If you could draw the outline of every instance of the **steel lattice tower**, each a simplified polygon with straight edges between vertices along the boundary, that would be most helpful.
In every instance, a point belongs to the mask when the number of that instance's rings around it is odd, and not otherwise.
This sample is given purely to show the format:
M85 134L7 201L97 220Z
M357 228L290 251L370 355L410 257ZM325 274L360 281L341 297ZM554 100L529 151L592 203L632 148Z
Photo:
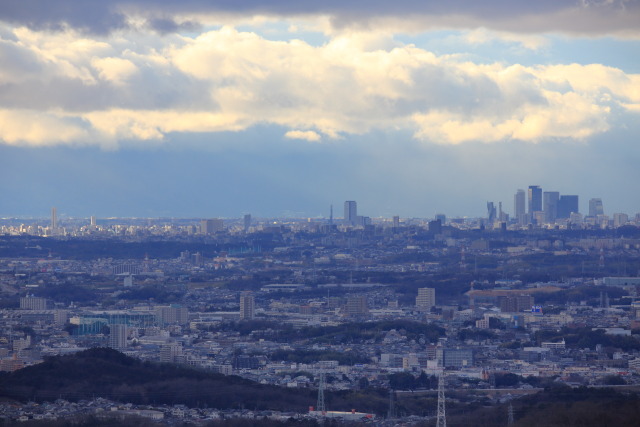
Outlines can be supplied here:
M326 411L324 396L325 379L325 375L324 373L320 373L319 385L318 392L317 406L316 410L319 411L324 414Z
M514 423L514 412L512 404L510 402L508 409L508 420L507 425L513 425Z
M445 397L444 392L445 383L444 372L439 376L438 385L438 393L437 416L437 422L436 427L446 427Z
M395 419L396 417L395 397L395 393L393 389L389 389L389 402L388 419Z

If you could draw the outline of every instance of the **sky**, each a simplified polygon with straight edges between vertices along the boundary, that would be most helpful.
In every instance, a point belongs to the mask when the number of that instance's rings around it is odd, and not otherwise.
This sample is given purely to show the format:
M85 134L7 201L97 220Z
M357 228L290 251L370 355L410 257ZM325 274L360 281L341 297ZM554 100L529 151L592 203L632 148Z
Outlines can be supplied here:
M515 190L538 184L545 190L579 195L581 212L586 213L589 198L602 197L605 213L640 213L640 0L450 0L343 1L277 0L182 0L23 0L0 2L0 217L47 216L54 205L61 217L238 217L248 212L257 217L328 217L330 204L339 218L344 200L357 200L359 214L378 217L486 216L486 201L502 202L504 211L512 213Z

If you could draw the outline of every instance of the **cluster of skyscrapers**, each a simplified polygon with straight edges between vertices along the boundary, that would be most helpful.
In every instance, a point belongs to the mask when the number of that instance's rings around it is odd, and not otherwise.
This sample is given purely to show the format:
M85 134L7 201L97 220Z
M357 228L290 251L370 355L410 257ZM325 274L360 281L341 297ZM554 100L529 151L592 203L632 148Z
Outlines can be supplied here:
M557 220L581 220L581 215L579 211L579 195L562 195L556 191L543 191L541 187L536 185L528 186L528 191L518 189L514 197L514 219L519 225L536 224L552 224L557 222ZM602 200L599 198L594 198L589 201L589 217L597 217L604 214Z

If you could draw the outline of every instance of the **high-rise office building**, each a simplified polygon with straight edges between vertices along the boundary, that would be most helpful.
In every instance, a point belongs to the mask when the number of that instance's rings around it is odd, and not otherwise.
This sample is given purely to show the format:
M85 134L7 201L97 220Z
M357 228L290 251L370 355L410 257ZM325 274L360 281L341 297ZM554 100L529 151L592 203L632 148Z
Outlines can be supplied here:
M253 319L255 316L255 298L252 292L247 291L241 293L240 298L240 319L247 320Z
M393 216L393 228L398 229L400 225L400 217L398 216Z
M357 221L357 205L356 201L344 201L344 220L345 224L356 225Z
M562 219L569 219L572 213L579 213L579 197L576 195L561 195L558 203L557 218Z
M418 288L418 294L416 298L416 306L423 308L431 308L435 306L435 288Z
M251 214L245 214L244 217L244 231L247 232L251 226L251 221L252 219Z
M598 216L599 215L604 215L603 204L601 198L593 198L589 200L589 216L594 217Z
M526 224L526 198L525 191L519 188L514 196L514 219L521 225Z
M487 202L487 205L488 221L491 226L495 221L496 219L496 208L494 203L492 202Z
M91 216L90 219L90 223L91 227L96 227L96 216Z
M543 193L543 207L545 222L551 224L555 223L557 216L558 208L558 204L560 196L559 192L552 191L548 191Z
M528 210L529 218L533 221L535 216L534 213L539 212L543 210L542 205L542 189L538 186L529 186L528 191Z
M52 207L51 210L51 228L55 230L58 226L57 221L57 211L56 207Z

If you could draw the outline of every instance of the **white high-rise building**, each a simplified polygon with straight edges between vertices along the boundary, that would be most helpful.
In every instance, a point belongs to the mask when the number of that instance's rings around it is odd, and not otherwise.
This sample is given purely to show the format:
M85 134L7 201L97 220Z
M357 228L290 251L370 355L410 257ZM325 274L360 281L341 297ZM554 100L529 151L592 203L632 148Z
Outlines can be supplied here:
M418 294L416 298L416 306L423 308L431 308L435 306L435 288L418 288Z

